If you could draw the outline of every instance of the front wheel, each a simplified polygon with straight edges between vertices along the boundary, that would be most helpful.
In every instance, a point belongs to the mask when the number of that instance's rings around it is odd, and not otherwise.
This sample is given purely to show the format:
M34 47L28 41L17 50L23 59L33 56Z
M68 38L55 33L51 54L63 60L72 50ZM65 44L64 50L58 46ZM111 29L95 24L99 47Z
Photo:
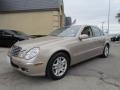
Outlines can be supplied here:
M106 45L104 48L104 50L102 56L106 58L109 56L109 49L110 49L109 45Z
M46 71L47 78L48 77L54 80L58 80L64 77L66 74L68 70L69 64L69 58L67 54L61 52L59 53L58 53L52 56L49 62L48 63Z

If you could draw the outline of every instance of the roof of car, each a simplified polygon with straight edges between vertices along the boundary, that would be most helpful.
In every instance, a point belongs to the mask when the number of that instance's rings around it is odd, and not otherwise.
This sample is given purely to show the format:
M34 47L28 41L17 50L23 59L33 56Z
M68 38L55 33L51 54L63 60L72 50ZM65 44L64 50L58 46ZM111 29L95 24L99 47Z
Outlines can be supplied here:
M23 11L38 10L46 10L53 9L57 9L63 4L63 0L0 0L0 12L3 12L8 11L6 12L15 11Z
M16 30L12 30L4 29L0 29L0 31L14 31Z

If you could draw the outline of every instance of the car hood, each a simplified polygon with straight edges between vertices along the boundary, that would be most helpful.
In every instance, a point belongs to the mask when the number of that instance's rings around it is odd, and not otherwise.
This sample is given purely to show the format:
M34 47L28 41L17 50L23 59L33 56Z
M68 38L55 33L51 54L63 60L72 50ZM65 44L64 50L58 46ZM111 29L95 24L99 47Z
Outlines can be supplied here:
M33 39L26 40L18 42L14 45L18 46L23 47L29 48L28 47L32 48L30 47L38 47L44 45L58 42L65 39L63 38L65 37L57 37L51 36L48 36L44 37Z

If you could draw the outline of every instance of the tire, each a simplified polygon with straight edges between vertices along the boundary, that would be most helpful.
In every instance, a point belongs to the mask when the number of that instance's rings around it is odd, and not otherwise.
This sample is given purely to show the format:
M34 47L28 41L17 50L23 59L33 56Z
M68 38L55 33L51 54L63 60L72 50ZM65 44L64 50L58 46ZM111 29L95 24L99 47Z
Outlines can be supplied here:
M110 49L109 45L105 45L103 52L102 57L107 58L109 55L109 49Z
M46 76L51 79L56 80L58 80L64 78L64 77L67 73L70 63L69 62L70 58L69 57L66 53L60 52L55 54L54 54L49 61L46 69Z

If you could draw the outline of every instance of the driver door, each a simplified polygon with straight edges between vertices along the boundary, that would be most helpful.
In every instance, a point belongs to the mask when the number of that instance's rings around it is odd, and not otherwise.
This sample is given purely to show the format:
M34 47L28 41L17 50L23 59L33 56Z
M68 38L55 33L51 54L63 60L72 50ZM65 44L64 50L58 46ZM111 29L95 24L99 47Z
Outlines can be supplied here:
M93 33L91 27L85 27L82 31L80 35L85 34L89 36L87 39L78 40L80 39L78 39L74 46L73 51L73 59L74 59L72 63L73 64L75 64L81 62L94 56L92 52L95 46L95 45L94 41L92 37L93 37Z

